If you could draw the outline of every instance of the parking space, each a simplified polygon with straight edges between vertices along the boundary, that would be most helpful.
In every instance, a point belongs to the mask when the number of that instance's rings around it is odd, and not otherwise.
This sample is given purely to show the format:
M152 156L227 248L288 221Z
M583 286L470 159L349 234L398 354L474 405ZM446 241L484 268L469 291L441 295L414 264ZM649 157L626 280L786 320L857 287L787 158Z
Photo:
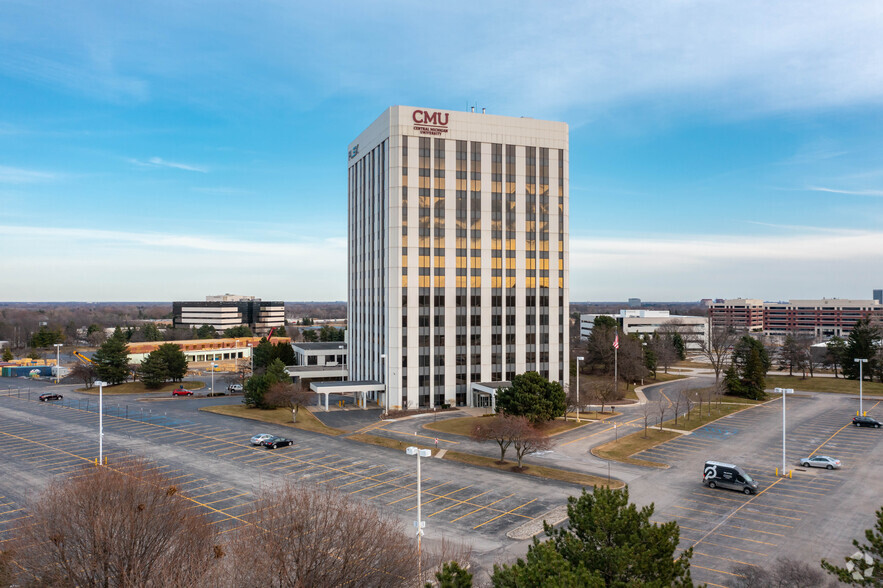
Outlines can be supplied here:
M223 532L246 523L246 515L260 484L287 479L329 486L397 513L405 520L416 519L416 463L403 454L387 459L390 451L299 431L288 431L295 439L295 445L272 450L251 446L242 430L220 424L199 423L173 414L133 411L117 407L104 411L105 451L109 467L122 467L134 454L149 457L172 479L181 495L206 511ZM527 480L511 484L507 475L490 472L464 484L463 465L430 459L423 466L422 495L424 520L441 534L466 536L472 533L504 541L505 532L554 508L576 491L571 486L551 483L541 495L539 481ZM63 439L55 434L44 440L37 439L41 425L28 418L11 418L9 410L0 415L0 450L17 467L40 471L45 478L73 472L97 458L97 402L38 403L15 399L15 408L49 421L63 421L67 427ZM263 429L279 428L257 424L246 426Z
M651 477L654 483L673 490L657 499L655 522L677 521L681 531L681 548L694 547L692 566L694 580L713 586L733 585L735 567L741 565L763 566L772 563L779 554L822 547L832 548L832 542L851 535L840 528L839 512L867 506L864 496L868 492L862 472L883 444L883 436L872 429L856 428L850 424L853 399L834 397L807 397L788 399L787 468L793 471L793 478L777 477L775 473L782 463L781 426L781 404L776 401L726 417L690 435L683 436L641 453L637 457L668 463L672 468ZM733 491L707 488L701 484L703 462L708 459L737 463L759 483L759 494L748 496ZM843 462L842 470L807 469L799 466L799 459L816 454L832 455ZM880 403L865 403L869 411L879 410ZM850 543L844 538L838 547L848 551ZM825 540L825 534L838 539Z

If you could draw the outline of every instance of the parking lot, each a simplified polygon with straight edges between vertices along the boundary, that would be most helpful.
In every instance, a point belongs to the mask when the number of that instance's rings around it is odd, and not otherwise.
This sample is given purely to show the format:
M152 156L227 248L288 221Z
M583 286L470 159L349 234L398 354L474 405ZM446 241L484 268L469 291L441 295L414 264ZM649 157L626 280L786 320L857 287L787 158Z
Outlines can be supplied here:
M188 418L150 402L151 408L143 411L108 404L104 418L104 453L111 468L137 455L150 457L173 482L184 497L205 509L223 532L246 523L245 515L261 486L289 479L327 485L395 512L408 526L416 517L416 461L404 453L296 430L283 431L296 439L294 445L270 451L250 446L248 439L254 432L275 427L199 412ZM558 506L576 489L570 485L518 479L491 471L475 475L468 466L430 459L423 462L422 503L428 538L443 536L473 542L478 552L506 548L505 532ZM70 473L97 459L97 401L69 398L48 404L8 395L0 400L0 454L11 469L30 473L19 482L0 479L0 494L7 494L8 524L0 517L0 534L21 514L25 498L54 475Z
M638 504L656 503L655 522L677 520L681 530L681 548L694 547L693 579L714 586L732 585L736 565L768 565L781 555L815 563L823 557L838 561L851 550L850 541L873 524L873 511L882 504L878 489L883 486L883 471L872 462L883 446L883 431L850 426L858 401L841 396L803 395L788 398L788 469L793 469L793 478L776 477L774 468L781 467L781 403L776 401L731 415L636 456L669 464L664 470L628 467L631 499ZM197 411L207 400L166 398L149 402L105 397L105 453L112 468L135 456L148 457L175 483L182 495L207 511L222 533L247 523L256 493L264 486L287 480L308 480L372 502L395 513L409 529L416 516L416 460L399 451ZM578 494L578 487L481 469L430 458L423 463L423 510L428 540L444 537L471 542L481 568L522 555L528 543L506 539L506 532L565 503L567 496ZM97 398L70 393L61 402L37 402L35 392L31 394L0 393L0 450L3 466L17 475L0 477L0 542L8 537L8 529L25 515L25 501L54 476L72 472L97 459ZM701 485L703 463L709 459L739 464L759 482L761 491L754 497ZM567 450L569 456L589 449L598 439L595 432L610 429L609 423L596 423L578 431L542 460ZM295 445L271 451L250 446L248 437L264 430L294 437ZM799 458L824 453L844 461L842 470L801 469ZM559 458L558 464L598 473L596 458L566 463ZM866 400L865 409L879 417L883 404ZM636 420L637 416L625 414L622 421Z
M839 562L854 549L849 542L874 524L873 511L883 504L879 490L883 485L883 477L874 461L883 445L883 435L878 430L852 427L850 420L858 401L837 396L788 397L787 469L792 471L792 478L776 476L776 468L782 469L781 406L779 400L731 415L695 432L636 455L672 466L631 486L644 489L655 480L664 491L638 493L656 503L655 521L677 520L681 531L681 548L693 547L693 579L714 586L731 586L736 565L770 566L778 556L789 556L814 565L823 557ZM739 464L759 483L759 493L751 496L728 490L707 488L701 484L703 464L708 459ZM830 455L844 462L841 470L807 469L799 466L799 459L813 454ZM865 403L865 410L880 411L880 402Z

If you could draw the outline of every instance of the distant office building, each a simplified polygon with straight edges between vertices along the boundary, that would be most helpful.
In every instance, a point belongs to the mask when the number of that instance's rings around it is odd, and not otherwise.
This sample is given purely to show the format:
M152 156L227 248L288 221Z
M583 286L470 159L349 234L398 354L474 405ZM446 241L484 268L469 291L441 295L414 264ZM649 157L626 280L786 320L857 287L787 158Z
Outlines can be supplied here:
M263 301L252 296L242 296L226 294L218 296L207 296L206 301L184 302L173 302L173 327L178 328L197 328L209 324L219 331L238 326L247 326L256 334L265 334L274 328L283 327L285 323L284 301Z
M667 311L621 309L618 314L584 314L580 316L580 334L582 339L587 339L593 330L595 318L599 316L609 316L615 319L622 333L652 336L657 331L666 329L679 332L687 344L687 350L699 350L708 337L708 319L704 317L676 315L672 315Z
M759 331L772 336L800 333L807 334L817 338L843 337L849 334L856 322L866 317L875 317L883 319L883 305L875 300L829 299L799 300L791 300L787 302L761 302L757 300L735 299L712 304L709 309L712 326L731 325L737 328L745 328L750 323L748 330Z
M350 383L362 382L366 391L385 390L391 408L492 404L495 387L490 384L510 381L517 374L532 370L566 385L569 373L568 308L568 127L564 123L463 112L395 106L388 109L349 145L348 185L349 219L348 349Z
M757 299L743 299L718 299L709 306L709 316L712 326L730 326L737 329L752 332L759 332L763 330L764 322L764 301Z
M642 302L640 298L629 298L627 304L630 308L639 308L642 304Z
M873 299L879 304L883 305L883 289L874 289L873 292Z

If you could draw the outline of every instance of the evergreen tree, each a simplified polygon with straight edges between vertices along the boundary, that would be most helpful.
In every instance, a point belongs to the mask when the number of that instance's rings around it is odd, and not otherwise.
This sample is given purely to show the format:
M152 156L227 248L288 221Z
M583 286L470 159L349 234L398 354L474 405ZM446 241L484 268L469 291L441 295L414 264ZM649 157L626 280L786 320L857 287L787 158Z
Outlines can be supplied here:
M541 423L564 415L566 407L566 395L560 383L556 382L551 382L536 372L531 371L515 376L512 381L511 387L502 389L497 393L496 408L497 412L513 416L525 416L533 423Z
M838 567L822 559L821 565L828 573L836 576L841 582L852 585L883 586L883 506L876 511L876 521L873 529L865 529L865 537L868 543L864 545L857 540L853 540L854 547L858 549L861 554L855 553L849 557L845 558L846 567Z
M141 362L139 372L142 381L146 387L154 389L162 386L168 379L168 367L163 357L156 350L146 356Z
M177 344L171 343L166 343L161 345L153 352L163 359L167 367L167 380L178 382L183 380L188 368L188 361L183 351Z
M675 331L672 335L672 343L676 351L678 359L682 361L686 360L686 344L683 337L679 332Z
M535 537L525 560L519 559L515 565L495 566L492 581L494 586L506 587L535 586L652 586L657 587L692 586L689 565L692 547L675 558L679 540L679 527L675 521L659 524L651 522L654 504L639 509L628 501L628 489L616 490L597 485L593 493L582 492L581 496L568 498L569 525L557 528L544 524L547 541L541 542ZM547 574L553 579L550 584L542 580Z
M658 361L656 352L653 345L644 344L643 348L644 366L652 375L655 379L656 376Z
M267 367L276 357L276 351L275 346L264 337L260 341L257 346L253 348L254 360L254 366L255 370Z
M275 345L274 356L278 359L285 365L293 365L295 361L295 354L290 342L280 342Z
M765 386L765 376L771 366L771 362L768 352L760 341L745 334L736 344L733 351L731 365L725 373L724 384L729 394L756 400L766 399Z
M112 336L105 341L94 354L93 359L98 378L113 385L127 381L129 372L128 365L128 357L129 351L124 333L118 327Z
M40 327L39 331L33 334L29 343L29 346L35 348L43 348L50 347L57 343L62 343L64 340L64 335L62 329L54 330L50 330L45 325Z
M281 382L290 383L292 378L285 370L285 366L279 359L274 359L267 367L265 372L256 374L247 380L245 384L243 398L243 404L257 408L273 408L266 402L266 396L270 388L274 384Z
M156 324L150 322L143 324L140 330L140 335L143 341L148 341L148 342L165 340L163 336Z
M217 332L214 326L210 325L203 325L195 330L195 334L197 339L210 339L217 338Z
M464 569L456 562L448 562L443 564L441 571L435 573L438 588L471 588L473 584L473 576L469 571ZM427 582L424 588L433 588L432 583Z
M842 371L847 355L846 341L840 337L834 336L826 343L826 351L823 364L829 366L833 369L835 378L839 377L838 368Z
M249 327L245 325L241 325L229 328L224 330L223 335L225 338L241 338L252 337L253 333Z
M861 368L864 379L872 379L873 374L877 373L880 361L877 357L877 351L881 342L881 332L878 326L871 324L870 319L866 317L855 324L846 341L846 347L841 365L841 370L845 377L857 380L859 376L859 364L853 360L858 358L869 359Z
M2 359L5 362L9 362L13 360L14 359L14 355L10 348L9 347L5 347L3 352Z

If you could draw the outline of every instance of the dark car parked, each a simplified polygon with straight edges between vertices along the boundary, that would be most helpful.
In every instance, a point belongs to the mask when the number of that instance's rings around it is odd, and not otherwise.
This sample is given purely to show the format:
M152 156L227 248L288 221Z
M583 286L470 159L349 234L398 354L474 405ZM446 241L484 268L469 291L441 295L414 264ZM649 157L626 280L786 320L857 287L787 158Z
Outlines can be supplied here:
M43 402L53 400L62 400L63 398L62 394L52 393L44 393L39 396L39 400Z
M865 416L857 416L852 418L852 423L857 427L869 427L880 428L882 423L873 418Z
M293 444L293 440L283 437L275 436L261 442L261 445L269 449L275 449L281 446L289 446Z

